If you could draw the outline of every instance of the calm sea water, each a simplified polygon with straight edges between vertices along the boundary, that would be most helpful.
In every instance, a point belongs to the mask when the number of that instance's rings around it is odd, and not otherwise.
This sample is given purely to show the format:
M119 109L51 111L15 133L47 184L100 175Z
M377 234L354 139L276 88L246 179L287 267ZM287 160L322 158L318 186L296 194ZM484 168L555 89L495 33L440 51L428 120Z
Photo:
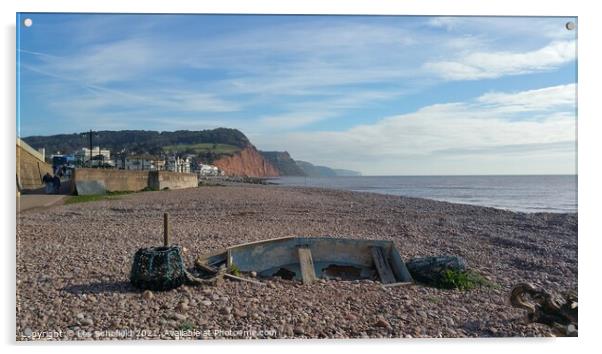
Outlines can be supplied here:
M577 175L531 175L529 176L371 176L349 177L280 177L270 181L278 184L290 186L304 186L329 188L404 196L426 198L443 201L492 207L523 212L577 212Z

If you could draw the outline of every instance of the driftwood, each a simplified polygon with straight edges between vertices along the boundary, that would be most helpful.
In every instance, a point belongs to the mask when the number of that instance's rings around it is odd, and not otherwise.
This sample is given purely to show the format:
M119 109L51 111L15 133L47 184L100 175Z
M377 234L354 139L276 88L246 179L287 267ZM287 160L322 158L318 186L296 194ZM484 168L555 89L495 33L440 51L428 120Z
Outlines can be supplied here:
M394 282L396 283L383 284L382 287L386 289L389 288L397 287L408 286L414 285L414 282Z
M578 332L578 303L576 293L569 292L561 296L556 296L542 289L538 289L533 285L529 283L520 283L513 288L510 295L510 303L515 307L527 310L527 321L545 324L552 327L557 335L566 336L577 336Z
M195 262L195 267L199 269L204 272L211 274L215 274L219 271L218 270L201 262L197 260Z
M231 274L226 273L224 276L230 279L252 283L256 285L266 286L265 285L265 283L264 283L250 279L236 276Z
M225 277L234 280L247 282L252 283L258 285L265 285L264 283L250 279L236 276L232 274L227 273L224 266L220 267L218 270L204 263L197 259L195 262L195 267L205 273L214 275L208 279L201 279L200 278L201 282L195 281L199 285L207 282L205 281L211 280L217 277L223 278Z

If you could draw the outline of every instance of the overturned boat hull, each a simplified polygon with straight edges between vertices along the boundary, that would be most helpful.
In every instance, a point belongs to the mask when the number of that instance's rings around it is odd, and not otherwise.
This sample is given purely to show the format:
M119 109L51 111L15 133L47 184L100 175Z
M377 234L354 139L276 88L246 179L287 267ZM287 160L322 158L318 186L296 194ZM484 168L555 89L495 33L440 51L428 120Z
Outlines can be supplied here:
M323 237L284 237L238 245L217 253L201 257L196 261L211 268L216 268L225 264L229 269L237 268L240 272L255 272L261 277L281 277L285 279L301 280L305 283L310 283L317 278L345 280L372 279L387 284L404 283L411 282L412 278L393 242L384 240L365 240Z

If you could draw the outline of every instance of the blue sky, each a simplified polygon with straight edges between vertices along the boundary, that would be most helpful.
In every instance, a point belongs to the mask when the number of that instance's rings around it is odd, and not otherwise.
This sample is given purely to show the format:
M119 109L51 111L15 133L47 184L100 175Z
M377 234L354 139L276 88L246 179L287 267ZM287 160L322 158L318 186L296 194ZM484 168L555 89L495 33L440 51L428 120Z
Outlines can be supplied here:
M20 137L98 130L140 129L165 131L228 127L241 129L259 149L289 151L294 158L333 167L354 169L368 175L495 174L576 174L576 31L565 30L565 23L574 18L291 16L20 14L19 23L26 17L33 20L32 27L18 26L19 133Z

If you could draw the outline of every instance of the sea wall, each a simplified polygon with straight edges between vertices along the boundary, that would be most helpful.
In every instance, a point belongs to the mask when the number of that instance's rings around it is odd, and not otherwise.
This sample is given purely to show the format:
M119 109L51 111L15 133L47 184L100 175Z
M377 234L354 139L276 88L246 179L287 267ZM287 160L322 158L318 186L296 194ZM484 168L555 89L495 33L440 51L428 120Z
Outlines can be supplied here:
M47 173L52 173L52 166L41 159L41 154L18 139L16 146L16 159L17 163L16 174L18 191L31 191L43 188L43 185L41 179Z
M108 192L123 191L139 191L144 189L149 186L149 171L136 171L128 170L106 169L82 168L76 168L74 174L74 181L76 186L78 182L87 181L102 181Z
M148 184L151 189L158 190L162 190L166 188L171 189L180 189L198 187L198 178L196 174L188 173L179 173L163 171L150 171L148 176Z
M145 171L106 169L76 168L74 174L75 187L80 182L98 182L105 187L107 192L126 191L139 191L148 188L156 190L169 189L178 189L198 187L198 180L196 174L184 173L178 173L166 171Z

